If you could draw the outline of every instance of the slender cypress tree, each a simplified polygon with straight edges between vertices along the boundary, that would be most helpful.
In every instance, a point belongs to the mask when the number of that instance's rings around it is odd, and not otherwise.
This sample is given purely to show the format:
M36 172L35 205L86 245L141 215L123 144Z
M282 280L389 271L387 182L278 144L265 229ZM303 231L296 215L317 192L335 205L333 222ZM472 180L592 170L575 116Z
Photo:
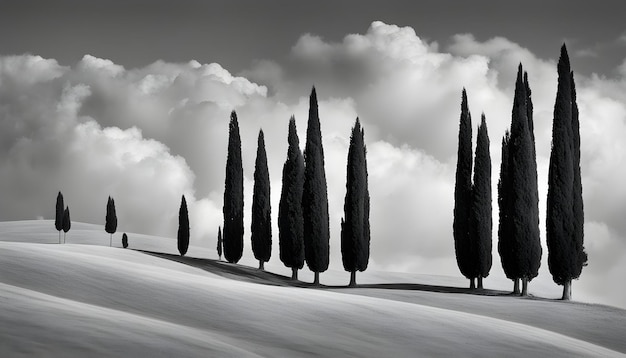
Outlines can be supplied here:
M271 222L270 183L263 131L259 130L256 161L255 163L254 182L252 212L251 233L252 249L255 257L259 262L259 269L263 270L265 262L269 261L271 254L272 237Z
M330 239L327 188L324 165L324 157L316 92L314 86L310 96L310 102L306 143L304 155L305 165L304 186L302 199L304 223L305 256L308 267L314 274L314 284L319 284L319 273L327 270L329 263L329 237Z
M517 261L518 275L515 275L522 280L522 295L527 295L527 283L538 275L541 258L541 246L539 232L539 218L536 167L532 139L529 129L526 86L523 81L523 69L520 63L518 70L512 114L511 131L509 154L509 165L511 184L510 212L511 218L511 233L513 244L513 252Z
M63 228L64 205L64 199L62 193L59 191L56 202L55 225L56 230L59 232L59 245L61 242L61 232Z
M346 194L344 204L344 210L345 222L342 217L341 231L341 241L342 261L345 270L351 273L350 286L356 286L356 271L364 271L368 265L370 249L369 210L369 196L367 176L366 147L364 143L364 132L357 117L352 131L347 163Z
M510 134L507 129L502 140L502 149L500 175L498 186L499 225L498 230L498 251L501 259L501 263L506 277L514 281L514 285L513 294L519 294L519 270L515 254L515 248L512 234L511 195L512 185L509 168L509 158Z
M114 199L109 196L107 203L105 223L105 231L110 234L110 246L112 246L112 234L116 233L117 225L117 220L115 206Z
M456 257L458 266L462 274L470 280L470 288L475 288L475 283L474 279L477 275L476 263L471 254L470 219L472 196L472 139L471 116L469 111L466 90L463 88L462 95L461 111L458 140L458 150L455 189L455 199L453 229Z
M128 237L126 233L123 233L122 238L122 244L123 248L127 248L128 246Z
M177 235L177 239L178 249L181 256L183 256L187 253L189 244L190 235L190 231L188 213L187 205L186 200L183 194L179 211L179 226Z
M217 251L219 259L221 262L222 252L222 248L223 244L222 239L221 227L218 227L217 246Z
M66 236L67 232L71 229L71 223L69 206L65 208L62 221L62 229L64 232L63 244L66 240Z
M232 110L229 126L229 132L228 151L226 167L225 187L223 209L224 220L223 231L223 240L224 256L227 261L231 263L237 263L243 255L243 236L244 232L243 217L244 202L243 187L243 172L241 150L241 142L237 117L236 112Z
M489 149L490 145L485 116L486 115L482 114L481 122L478 128L476 152L475 157L473 187L472 193L471 232L472 236L471 243L475 245L475 249L477 264L477 274L478 288L483 288L482 279L488 276L492 265L492 209L491 186L491 161Z
M576 102L576 93L567 50L563 44L557 68L558 72L558 83L552 132L552 144L548 180L548 189L546 223L546 228L548 252L548 264L555 283L563 286L563 299L568 301L571 297L571 280L578 278L587 260L583 245L583 218L582 186L580 176L580 140L578 114L578 108Z
M283 166L282 179L282 187L278 217L280 258L284 265L292 269L292 279L298 280L298 270L303 267L305 258L304 249L303 217L302 198L304 179L304 161L302 153L299 146L299 139L297 134L295 118L292 116L289 121L288 145L287 158Z

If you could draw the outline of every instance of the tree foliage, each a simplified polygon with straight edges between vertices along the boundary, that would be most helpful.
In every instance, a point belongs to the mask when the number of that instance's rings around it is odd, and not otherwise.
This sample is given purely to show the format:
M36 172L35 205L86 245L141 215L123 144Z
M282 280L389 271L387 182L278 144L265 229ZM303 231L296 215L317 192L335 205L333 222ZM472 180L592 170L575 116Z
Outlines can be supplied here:
M59 230L59 243L61 243L61 239L60 234L63 229L64 204L64 199L62 194L59 190L56 201L55 223L55 227L58 232Z
M117 219L114 199L109 196L107 202L105 222L105 231L111 235L110 240L110 247L112 244L112 234L116 233L117 225Z
M236 111L232 111L229 126L229 133L228 150L226 168L225 187L223 209L224 220L223 231L223 242L224 256L227 261L231 263L236 263L241 259L243 252L243 236L244 232L243 215L244 205L243 182L243 173L241 149L241 142Z
M178 250L181 256L183 256L187 253L189 244L190 234L190 230L188 212L186 200L183 194L179 211L179 224L177 236L177 242Z
M255 165L251 229L251 237L252 249L255 257L260 263L260 268L263 268L263 263L268 262L271 256L272 237L271 222L270 183L269 173L267 165L267 159L265 147L264 134L260 129L258 137L257 155Z

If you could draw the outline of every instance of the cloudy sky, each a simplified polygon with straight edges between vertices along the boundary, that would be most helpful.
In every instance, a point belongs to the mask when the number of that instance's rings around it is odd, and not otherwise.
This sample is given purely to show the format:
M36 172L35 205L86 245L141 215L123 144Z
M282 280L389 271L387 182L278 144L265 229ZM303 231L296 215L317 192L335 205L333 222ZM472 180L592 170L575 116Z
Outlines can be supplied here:
M0 5L0 220L53 218L56 192L62 190L75 220L103 224L107 195L115 196L121 230L175 237L180 194L186 194L190 208L193 245L213 246L221 218L229 113L234 109L239 115L243 151L247 219L244 256L251 257L248 228L257 133L264 129L272 184L273 216L277 214L282 165L286 157L288 118L294 114L303 146L310 89L317 86L328 183L331 229L331 268L341 270L338 229L345 192L345 166L350 129L358 115L366 131L371 199L372 252L370 267L377 269L460 276L455 262L452 235L453 192L461 90L466 86L475 129L481 112L486 114L491 144L494 191L500 166L500 140L510 123L514 80L518 63L523 62L533 93L544 261L537 282L550 285L552 281L546 265L545 232L545 203L553 108L556 91L556 62L562 42L567 44L576 78L580 108L582 168L586 215L585 238L590 263L574 286L574 298L626 307L626 288L620 284L626 271L626 190L623 184L626 173L626 33L618 1L589 2L577 1L526 2L515 10L498 0L448 4L438 1L353 2L345 1L61 1L3 1ZM496 251L492 275L503 276ZM272 260L278 259L276 246Z

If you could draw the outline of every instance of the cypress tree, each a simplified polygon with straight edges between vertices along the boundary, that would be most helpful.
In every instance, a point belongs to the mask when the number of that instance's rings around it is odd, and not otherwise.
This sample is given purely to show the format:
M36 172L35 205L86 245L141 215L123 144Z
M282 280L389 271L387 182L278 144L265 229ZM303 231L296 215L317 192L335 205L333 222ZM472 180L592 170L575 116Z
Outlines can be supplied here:
M222 252L222 248L223 244L222 239L221 227L218 227L217 246L217 251L219 259L221 262Z
M456 257L458 266L462 274L470 280L470 288L474 288L475 284L474 279L477 275L476 263L471 254L470 219L472 196L472 139L471 116L469 111L466 90L463 88L462 95L461 112L458 139L458 149L455 188L455 198L453 230Z
M314 273L314 284L319 284L319 273L327 270L329 263L329 237L330 239L327 188L324 165L324 157L316 92L314 86L310 96L310 102L306 142L304 155L305 165L304 186L302 200L304 223L305 256L308 268Z
M513 293L519 294L519 270L515 256L514 243L512 234L511 195L512 185L509 168L509 158L510 134L507 129L502 140L502 149L500 175L498 186L499 225L498 230L498 251L501 259L501 263L506 277L514 281L514 288Z
M253 198L252 209L251 235L252 249L255 257L259 262L259 269L263 270L265 262L269 261L271 254L272 234L271 225L270 183L263 131L259 130L258 143L256 160L255 164Z
M179 226L177 236L178 251L182 257L187 253L189 244L190 235L190 231L188 213L187 205L186 200L183 194L179 211Z
M529 128L526 87L523 81L523 69L520 63L518 70L512 114L511 130L509 154L509 165L511 184L510 212L511 218L511 233L513 245L513 250L519 271L516 276L522 280L522 295L527 295L527 283L538 275L541 258L541 246L539 232L539 217L537 179L532 138Z
M347 164L346 193L344 204L344 210L345 222L342 217L341 228L341 248L343 265L345 270L351 273L350 286L356 286L356 271L364 271L368 265L370 249L369 210L369 195L367 177L366 148L364 142L364 133L358 118L353 128L350 141Z
M475 157L473 187L472 194L471 231L472 237L471 242L475 247L475 251L477 263L477 270L478 288L483 288L482 279L488 276L492 265L492 209L491 186L491 161L489 149L490 145L485 116L486 115L482 114L481 122L478 128L476 152Z
M548 264L555 283L563 286L563 299L568 301L571 297L571 280L578 278L587 260L583 245L583 219L582 186L580 176L580 140L578 114L578 108L576 102L576 93L566 47L563 44L557 68L558 72L558 83L552 132L552 144L548 177L548 189L546 223L546 228L548 252Z
M65 208L62 221L62 229L64 233L63 243L65 243L66 237L67 232L71 229L71 223L69 206Z
M122 244L123 248L127 248L128 246L128 237L126 233L123 233L122 240Z
M61 232L63 228L64 205L64 203L63 194L59 191L57 196L56 203L55 223L55 227L56 229L59 233L59 245L61 242Z
M303 267L305 258L304 247L303 218L302 197L304 181L304 161L302 153L299 146L299 139L297 134L295 118L292 116L289 121L288 144L287 158L283 166L282 179L282 187L278 217L280 259L284 265L292 269L292 279L297 280L298 276L298 270Z
M112 246L112 234L116 233L117 225L117 220L115 206L114 199L109 196L107 203L105 223L105 231L110 234L110 246Z
M236 112L232 110L229 125L229 133L228 150L226 168L225 187L223 209L224 220L223 241L224 256L227 261L231 263L237 263L243 255L243 236L244 232L243 217L244 202L243 187L243 172L241 150L241 142L237 117Z

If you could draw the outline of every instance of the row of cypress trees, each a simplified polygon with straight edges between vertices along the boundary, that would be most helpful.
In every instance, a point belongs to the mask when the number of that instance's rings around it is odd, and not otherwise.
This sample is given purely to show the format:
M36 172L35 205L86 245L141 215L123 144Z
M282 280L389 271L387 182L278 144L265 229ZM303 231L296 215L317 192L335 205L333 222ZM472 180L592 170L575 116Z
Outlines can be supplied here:
M56 230L59 231L59 243L61 243L61 238L60 233L62 229L66 235L66 233L71 229L71 223L69 207L68 205L64 210L64 197L60 190L57 196L56 203L55 226ZM112 244L112 234L116 233L117 225L117 218L115 208L115 203L113 198L109 196L107 201L105 221L105 231L110 234L110 247ZM63 240L65 243L65 235Z
M314 275L314 284L319 284L319 274L327 270L329 265L329 241L330 237L327 188L324 165L324 156L316 91L313 87L310 97L307 133L304 156L300 149L295 120L292 115L289 125L287 158L283 167L282 187L278 217L280 258L284 265L292 269L292 278L296 279L305 262ZM370 236L369 221L369 195L367 184L366 148L364 142L364 132L357 117L351 137L347 168L346 197L344 207L345 217L342 221L341 244L344 269L351 273L350 285L356 284L356 271L364 271L368 265ZM222 247L225 259L232 263L238 262L243 252L243 172L241 156L241 143L237 115L233 110L230 121L223 210L224 226L218 230L218 253L221 257ZM261 270L271 255L272 234L271 227L270 184L263 130L259 134L255 166L251 232L252 249Z
M502 141L502 158L498 188L499 221L498 234L498 250L505 275L514 282L514 293L520 293L519 282L522 281L521 295L528 295L528 282L538 275L542 252L539 230L539 203L532 99L528 76L520 63L517 74L510 132L506 131ZM587 262L587 256L583 243L584 216L580 167L580 138L578 112L574 79L565 45L563 45L558 65L558 85L554 113L548 185L546 224L549 269L555 283L563 286L563 299L571 299L571 280L578 278ZM474 287L473 278L478 278L478 286L482 287L481 277L487 277L491 265L491 168L488 149L489 143L484 115L478 132L473 184L470 177L472 172L471 115L468 109L466 91L463 89L460 121L453 229L457 262L462 274L472 281L469 287Z

